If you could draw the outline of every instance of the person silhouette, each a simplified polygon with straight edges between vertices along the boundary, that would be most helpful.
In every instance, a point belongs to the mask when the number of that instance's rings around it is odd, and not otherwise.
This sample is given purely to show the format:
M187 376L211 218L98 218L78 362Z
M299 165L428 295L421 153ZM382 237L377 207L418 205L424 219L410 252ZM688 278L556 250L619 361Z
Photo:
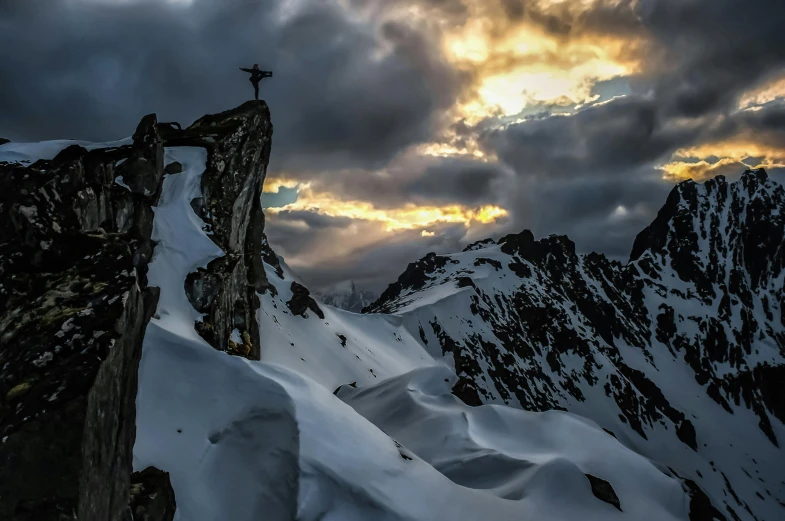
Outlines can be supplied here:
M240 70L245 72L252 73L249 79L253 86L254 87L255 99L258 100L259 88L259 83L263 78L270 77L273 75L272 71L266 71L260 70L258 64L254 64L252 69L244 68L241 67Z

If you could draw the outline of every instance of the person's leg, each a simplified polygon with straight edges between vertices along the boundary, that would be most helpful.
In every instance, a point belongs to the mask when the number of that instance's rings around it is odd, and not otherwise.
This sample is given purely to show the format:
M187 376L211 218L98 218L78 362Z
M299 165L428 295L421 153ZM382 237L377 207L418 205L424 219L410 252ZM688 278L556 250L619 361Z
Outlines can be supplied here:
M259 96L259 85L258 83L254 83L254 85L255 99L257 100L259 99L258 94Z

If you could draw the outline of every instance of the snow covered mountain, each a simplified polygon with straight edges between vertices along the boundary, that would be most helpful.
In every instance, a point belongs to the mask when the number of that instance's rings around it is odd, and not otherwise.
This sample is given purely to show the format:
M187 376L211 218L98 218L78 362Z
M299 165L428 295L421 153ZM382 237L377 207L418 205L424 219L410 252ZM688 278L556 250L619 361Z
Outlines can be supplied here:
M378 299L379 295L371 291L358 289L353 281L346 281L333 287L328 290L319 292L315 294L316 298L321 302L328 305L353 312L358 313Z
M762 170L745 172L738 182L728 183L722 176L699 185L689 180L675 187L655 221L636 238L629 264L623 265L598 254L576 255L573 243L565 237L548 237L536 242L530 232L472 245L459 255L428 256L415 263L365 311L397 314L410 332L417 332L433 356L453 359L460 379L453 392L469 404L500 403L533 411L562 409L590 418L635 451L670 468L670 472L697 483L728 519L781 519L785 514L785 427L785 401L781 383L785 375L785 190Z
M536 242L529 232L475 245L456 255L427 257L415 263L362 315L320 303L271 249L264 235L260 195L271 151L272 125L264 102L250 102L224 113L204 117L185 129L147 117L131 139L105 144L62 142L0 145L0 276L0 519L30 519L231 521L260 520L657 520L777 520L785 513L783 402L777 379L783 368L783 190L759 172L749 172L737 183L682 184L675 189L656 221L636 241L632 261L624 266L597 255L577 256L567 238L551 237Z

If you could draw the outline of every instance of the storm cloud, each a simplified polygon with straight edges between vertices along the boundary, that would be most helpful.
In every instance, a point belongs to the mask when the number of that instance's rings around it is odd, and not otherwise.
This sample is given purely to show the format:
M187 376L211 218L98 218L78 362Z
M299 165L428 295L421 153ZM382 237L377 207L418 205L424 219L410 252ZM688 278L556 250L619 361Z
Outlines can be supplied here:
M599 0L580 2L499 0L192 0L0 0L0 136L18 140L68 138L104 141L129 136L142 116L155 111L161 120L185 123L239 104L253 93L245 75L236 69L258 63L275 75L262 83L261 95L271 107L275 131L268 190L287 187L264 198L272 208L266 226L272 244L311 286L321 288L351 277L364 287L380 290L411 262L430 251L453 252L471 241L532 228L536 236L567 233L582 251L597 250L624 261L635 236L655 215L676 181L722 174L732 177L757 162L779 176L785 163L785 88L770 88L780 77L785 83L785 4L776 0ZM488 205L505 210L501 217L488 221L446 222L435 209L459 207L466 215ZM391 214L419 206L436 215L431 222L394 227L377 213ZM755 91L767 92L756 105L743 107L741 100ZM543 94L568 82L565 93L541 100Z
M246 75L237 69L256 62L276 75L262 84L262 94L272 108L276 139L275 166L283 170L318 165L334 167L382 165L401 148L427 138L438 112L452 104L459 81L435 56L424 38L387 24L382 28L352 20L333 2L311 2L292 12L287 3L270 0L196 0L192 3L169 3L162 1L125 2L6 0L0 6L0 134L13 139L35 140L68 137L76 139L103 140L128 136L143 115L155 111L162 120L189 123L206 113L216 112L243 102L253 93Z

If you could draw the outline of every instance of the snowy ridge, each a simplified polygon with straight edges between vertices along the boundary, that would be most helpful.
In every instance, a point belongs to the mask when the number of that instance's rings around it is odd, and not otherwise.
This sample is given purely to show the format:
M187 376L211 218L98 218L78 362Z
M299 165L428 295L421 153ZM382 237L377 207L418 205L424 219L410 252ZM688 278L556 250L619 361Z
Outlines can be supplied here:
M785 190L762 171L749 171L735 184L721 178L699 185L690 181L677 186L655 222L637 238L630 263L624 266L596 254L578 256L567 237L549 237L536 242L529 232L471 246L458 255L428 256L415 263L367 311L399 314L411 333L418 334L432 356L453 358L461 381L452 390L468 404L500 403L529 410L563 409L592 419L629 447L700 485L726 519L780 519L785 513L785 482L781 468L785 431L780 382L785 373L785 334L783 276Z
M104 143L96 143L84 141L68 140L55 140L39 142L25 143L8 142L4 144L0 144L0 163L21 164L28 164L40 160L50 160L67 147L75 145L81 146L88 150L93 150L101 148L112 148L130 145L133 143L133 139L129 137L120 140Z
M312 309L295 315L291 308L293 280L286 269L266 264L267 277L275 289L259 295L261 302L262 361L252 361L216 350L193 331L194 310L186 301L184 286L187 271L205 265L218 254L189 205L204 167L204 154L196 149L169 147L166 158L182 163L183 173L167 176L153 227L158 242L148 277L162 288L158 314L148 325L141 365L134 469L155 466L170 473L176 496L178 521L277 519L285 520L452 519L463 520L576 519L687 520L690 502L680 481L642 456L627 449L591 422L563 412L534 413L495 406L467 407L449 392L457 377L449 365L434 359L399 316L362 316L322 305L323 320Z

